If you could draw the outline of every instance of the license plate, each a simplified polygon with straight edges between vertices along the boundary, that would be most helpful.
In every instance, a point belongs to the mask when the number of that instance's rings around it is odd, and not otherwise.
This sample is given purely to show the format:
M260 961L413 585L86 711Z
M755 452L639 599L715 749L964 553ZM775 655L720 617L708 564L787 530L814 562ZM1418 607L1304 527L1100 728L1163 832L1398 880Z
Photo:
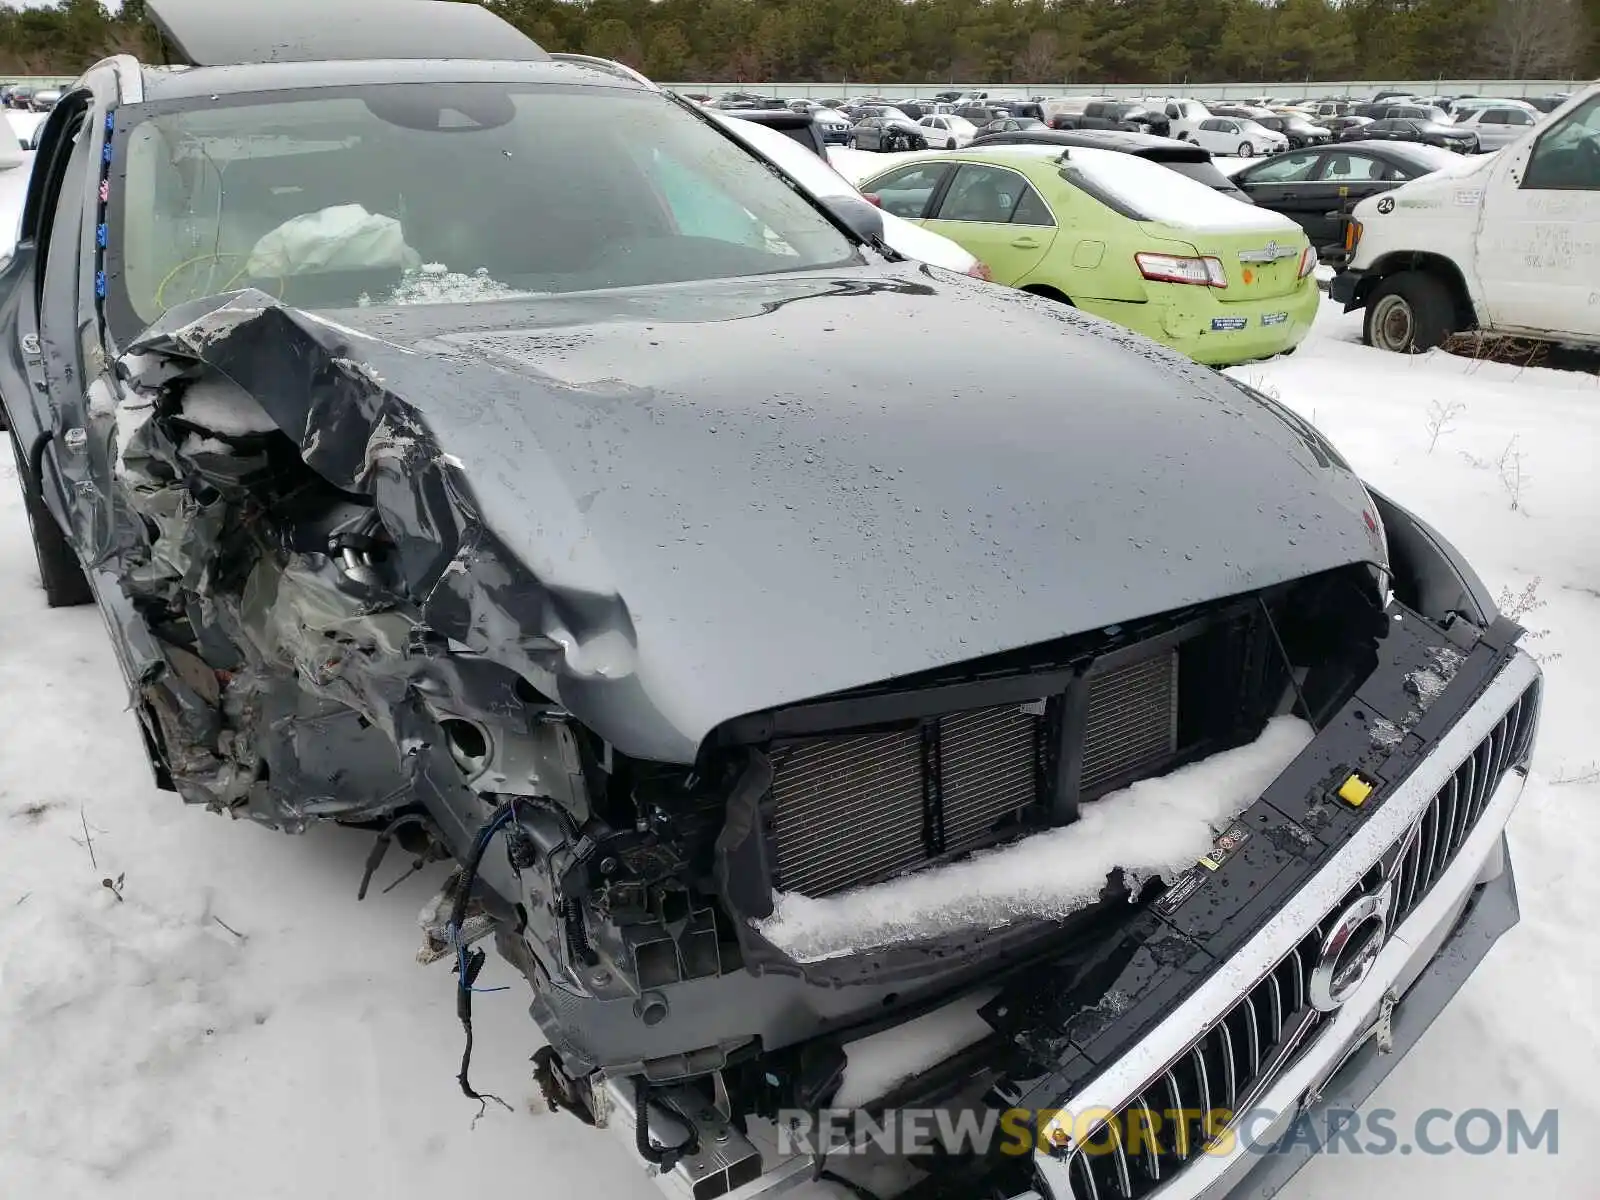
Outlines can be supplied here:
M1286 312L1273 313L1263 314L1261 318L1261 324L1265 326L1272 326L1281 324L1287 321L1289 314Z
M1216 331L1237 331L1245 329L1248 323L1248 319L1244 317L1216 317L1211 320L1211 330Z

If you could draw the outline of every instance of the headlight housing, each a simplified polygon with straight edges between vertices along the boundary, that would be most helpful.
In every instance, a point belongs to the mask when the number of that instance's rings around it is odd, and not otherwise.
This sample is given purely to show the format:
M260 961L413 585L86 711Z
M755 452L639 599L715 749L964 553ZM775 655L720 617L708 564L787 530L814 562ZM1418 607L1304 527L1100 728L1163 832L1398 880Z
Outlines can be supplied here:
M1443 626L1461 617L1485 629L1501 615L1492 593L1457 549L1432 526L1367 484L1388 553L1389 569L1395 594L1409 607Z

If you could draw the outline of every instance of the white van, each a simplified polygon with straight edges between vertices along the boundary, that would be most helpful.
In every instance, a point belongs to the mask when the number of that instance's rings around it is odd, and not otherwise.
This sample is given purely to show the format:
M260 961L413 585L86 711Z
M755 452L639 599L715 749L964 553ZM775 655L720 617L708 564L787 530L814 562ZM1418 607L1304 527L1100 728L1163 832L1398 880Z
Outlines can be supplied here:
M1357 204L1347 234L1348 266L1333 279L1329 294L1350 309L1365 308L1365 338L1369 345L1405 353L1431 349L1456 332L1472 329L1600 348L1600 81L1570 98L1544 121L1495 154L1471 157Z

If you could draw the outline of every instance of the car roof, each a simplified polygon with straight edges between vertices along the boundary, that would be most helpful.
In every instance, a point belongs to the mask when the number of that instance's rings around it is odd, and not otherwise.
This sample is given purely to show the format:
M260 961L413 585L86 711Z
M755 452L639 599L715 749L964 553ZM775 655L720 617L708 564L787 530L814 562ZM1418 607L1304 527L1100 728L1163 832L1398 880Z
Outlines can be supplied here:
M1020 170L1039 169L1066 158L1090 164L1109 159L1121 159L1125 157L1122 153L1110 150L1080 147L1066 147L1050 144L974 146L958 151L931 151L912 156L937 161L944 159L955 161L978 161L1013 167Z
M549 57L543 49L507 21L478 4L428 0L258 0L220 4L215 0L147 0L145 11L162 40L168 59L199 67L246 64L365 59L543 60Z
M973 149L999 148L1007 144L1090 148L1127 153L1169 161L1210 161L1210 152L1189 142L1131 131L1090 129L1075 130L1028 130L1010 134L987 135L975 140ZM990 136L998 138L1011 137L1028 140L1007 143L987 140Z
M647 87L623 74L581 62L570 62L546 59L534 61L430 60L417 59L283 62L175 69L148 66L143 70L144 100L151 103L281 90L400 83L527 83L645 91Z

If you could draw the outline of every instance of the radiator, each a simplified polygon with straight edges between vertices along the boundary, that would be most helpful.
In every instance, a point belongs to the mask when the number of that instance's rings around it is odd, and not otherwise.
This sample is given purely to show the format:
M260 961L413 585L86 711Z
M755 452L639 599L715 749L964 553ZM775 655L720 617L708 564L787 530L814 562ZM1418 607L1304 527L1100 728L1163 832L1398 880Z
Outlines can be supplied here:
M1011 704L944 714L904 729L812 739L776 750L770 826L777 889L818 897L877 882L986 842L1007 823L1042 813L1050 784L1044 770L1047 730L1044 704ZM1081 755L1080 796L1090 797L1160 769L1177 748L1177 653L1173 651L1087 676L1087 718L1081 743L1066 750Z

